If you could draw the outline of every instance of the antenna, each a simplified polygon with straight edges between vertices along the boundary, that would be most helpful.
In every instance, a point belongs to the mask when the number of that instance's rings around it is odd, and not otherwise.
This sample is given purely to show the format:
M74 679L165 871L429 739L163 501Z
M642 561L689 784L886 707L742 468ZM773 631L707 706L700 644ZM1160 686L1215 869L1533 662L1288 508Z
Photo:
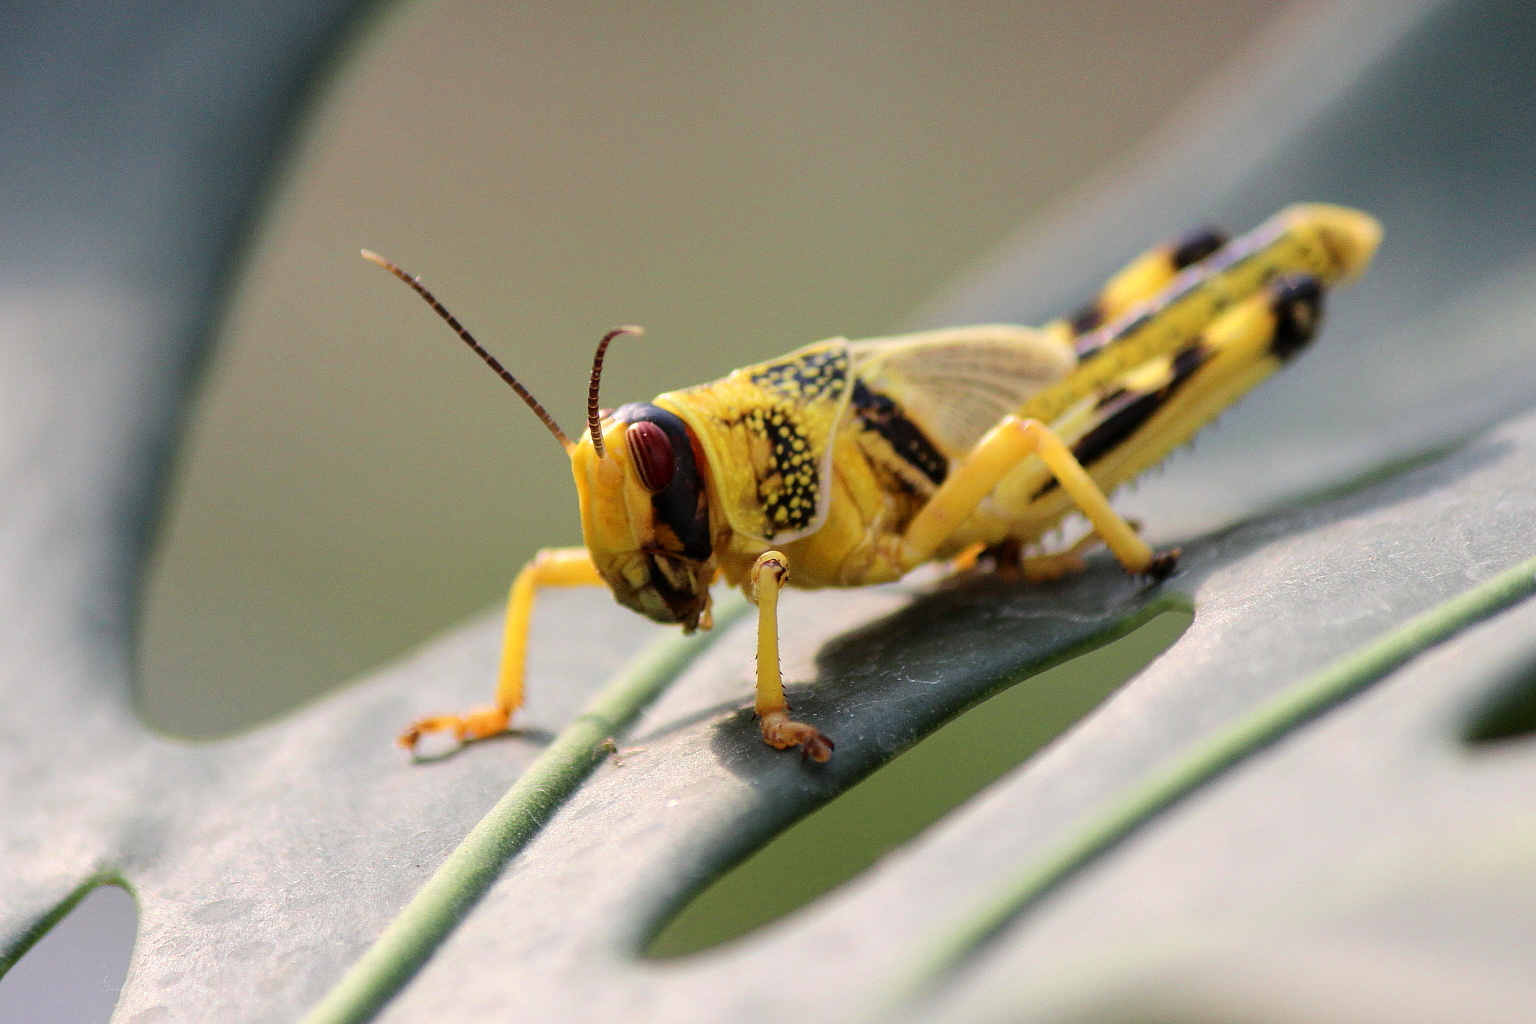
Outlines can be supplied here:
M588 407L588 426L594 449L599 458L605 457L605 449L600 429L599 396L600 381L604 358L608 346L613 339L621 335L640 336L644 334L643 328L633 325L625 325L608 332L599 342L593 361L593 367L589 384Z
M382 267L404 282L420 295L477 355L483 360L520 396L568 453L576 446L537 399L492 355L478 343L475 339L431 292L417 278L378 254L365 249L360 252L364 258ZM596 385L594 378L594 394Z

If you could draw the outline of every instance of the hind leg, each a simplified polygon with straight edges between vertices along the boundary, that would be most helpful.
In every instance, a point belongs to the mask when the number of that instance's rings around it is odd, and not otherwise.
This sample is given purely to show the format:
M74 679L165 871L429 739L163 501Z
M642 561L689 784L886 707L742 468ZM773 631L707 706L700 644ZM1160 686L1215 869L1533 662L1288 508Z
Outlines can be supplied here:
M1086 387L1070 405L1077 410L1051 425L1027 416L1008 416L988 432L936 490L908 526L900 542L898 564L904 572L930 558L1015 469L1024 472L1023 480L1010 480L998 499L1017 508L1020 523L1051 524L1071 509L1081 513L1129 574L1165 578L1174 568L1177 552L1156 555L1131 525L1111 508L1105 493L1159 461L1308 342L1318 322L1323 287L1315 277L1291 274L1274 280L1223 311L1173 357L1157 355L1110 380L1102 393ZM1068 551L1065 557L1035 564L1041 575L1071 571L1080 552Z
M913 518L901 540L900 564L905 572L929 559L1008 473L1030 456L1038 456L1053 480L1090 523L1128 573L1164 578L1173 570L1177 552L1157 556L1125 519L1112 509L1102 489L1090 477L1070 448L1048 427L1036 420L1008 416L984 437Z
M1093 300L1064 322L1074 337L1094 330L1118 318L1135 306L1152 298L1170 283L1177 274L1213 254L1226 244L1230 236L1220 228L1207 225L1192 230L1139 256L1111 278Z

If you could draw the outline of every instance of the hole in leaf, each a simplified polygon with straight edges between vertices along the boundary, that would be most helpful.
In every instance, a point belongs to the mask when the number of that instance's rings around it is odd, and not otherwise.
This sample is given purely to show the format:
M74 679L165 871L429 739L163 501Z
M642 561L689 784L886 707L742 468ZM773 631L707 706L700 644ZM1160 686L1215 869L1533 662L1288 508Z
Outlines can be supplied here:
M1536 670L1528 669L1511 682L1497 688L1488 700L1473 713L1465 735L1466 743L1478 745L1516 740L1536 733Z
M91 890L56 922L0 977L0 1024L33 1024L48 1021L90 1024L109 1021L126 976L137 930L137 908L133 897L119 885L101 885Z
M1188 628L1193 614L1183 610L1162 613L1125 636L1070 661L1031 676L966 711L827 804L797 822L692 899L645 948L644 956L663 959L696 953L738 937L787 914L850 879L1040 750L1099 704L1166 649Z

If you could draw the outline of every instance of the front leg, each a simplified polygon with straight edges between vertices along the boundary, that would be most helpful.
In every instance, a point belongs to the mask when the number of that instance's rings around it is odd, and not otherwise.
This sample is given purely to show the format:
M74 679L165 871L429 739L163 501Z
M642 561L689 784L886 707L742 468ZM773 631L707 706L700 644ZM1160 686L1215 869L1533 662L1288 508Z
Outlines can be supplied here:
M433 716L417 721L401 734L398 743L413 752L422 735L435 732L453 732L461 744L506 732L513 714L522 703L527 641L535 594L540 587L598 585L603 583L585 547L543 549L520 572L514 582L509 596L498 684L494 705L458 715Z
M834 745L832 741L813 727L790 719L781 678L778 643L777 608L779 592L788 579L789 569L786 557L779 551L768 551L756 560L751 572L752 595L758 607L757 681L755 710L764 740L777 749L801 746L806 757L818 762L825 762L830 758Z

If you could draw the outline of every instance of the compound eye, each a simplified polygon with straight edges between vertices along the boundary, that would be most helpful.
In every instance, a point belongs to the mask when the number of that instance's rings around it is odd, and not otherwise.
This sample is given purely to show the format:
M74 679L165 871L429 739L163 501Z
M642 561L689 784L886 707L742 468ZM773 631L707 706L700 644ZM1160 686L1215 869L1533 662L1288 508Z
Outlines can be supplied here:
M626 431L625 436L630 456L637 470L642 486L651 493L658 493L669 485L675 473L676 463L670 440L665 430L655 423L642 420L631 424Z

